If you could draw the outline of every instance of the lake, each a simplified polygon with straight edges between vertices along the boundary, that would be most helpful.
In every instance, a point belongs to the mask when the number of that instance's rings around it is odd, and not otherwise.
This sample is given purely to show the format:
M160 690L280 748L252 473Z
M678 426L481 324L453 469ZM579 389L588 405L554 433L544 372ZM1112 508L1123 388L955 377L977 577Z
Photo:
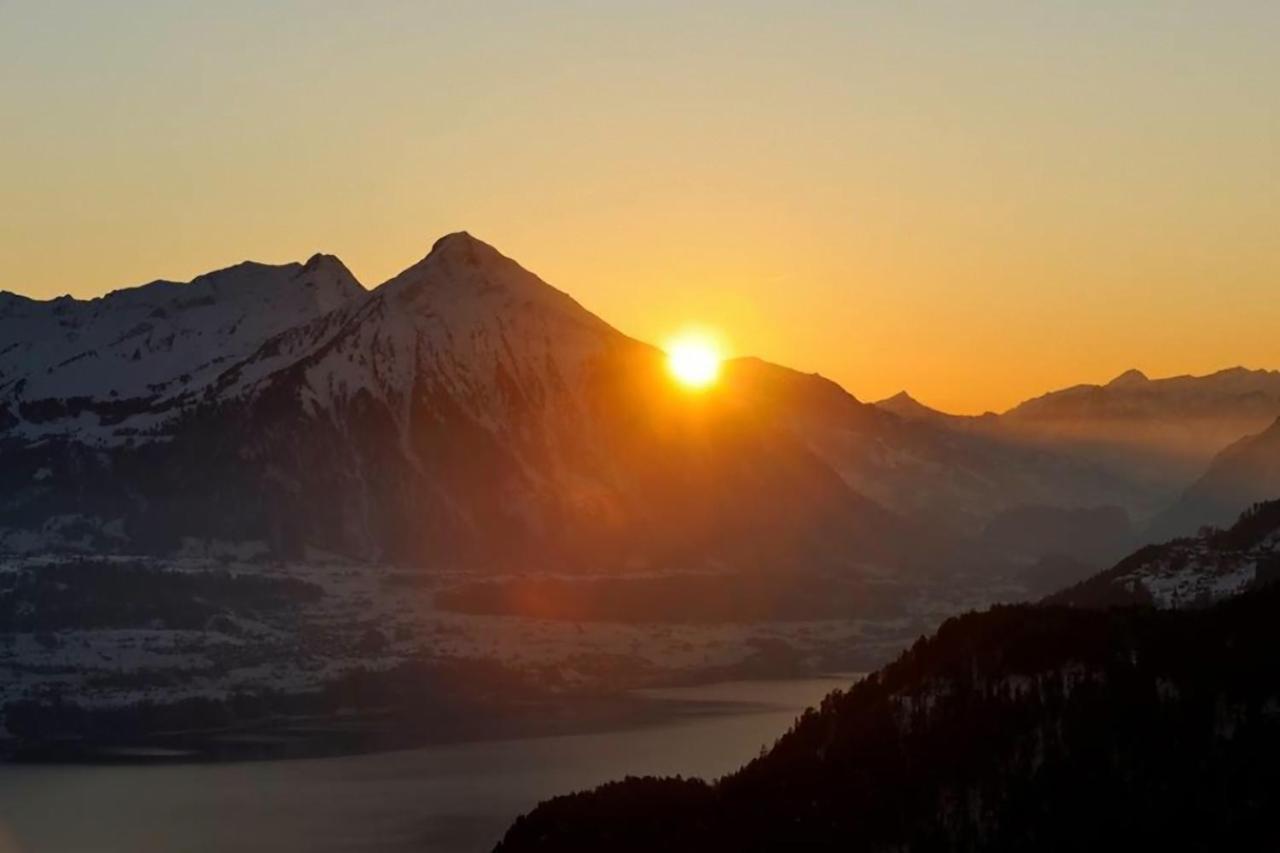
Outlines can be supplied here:
M652 698L669 699L681 710L660 724L604 733L454 744L399 751L326 758L233 763L108 766L78 765L0 765L0 852L75 851L146 853L153 851L430 851L434 853L476 853L489 850L513 819L547 797L587 787L630 774L718 776L737 768L782 734L801 711L854 676L797 680L737 682L646 692Z

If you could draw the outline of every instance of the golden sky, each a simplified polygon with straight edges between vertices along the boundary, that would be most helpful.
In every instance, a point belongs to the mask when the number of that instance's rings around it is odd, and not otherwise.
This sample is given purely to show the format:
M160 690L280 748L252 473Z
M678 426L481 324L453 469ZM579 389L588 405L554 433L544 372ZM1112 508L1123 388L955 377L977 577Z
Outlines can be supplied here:
M247 258L277 263L332 251L370 287L420 258L440 234L464 228L512 256L629 334L659 343L689 323L720 329L731 349L833 377L864 400L903 390L955 412L1000 408L1058 385L1105 380L1131 366L1158 375L1244 365L1280 369L1280 2L938 2L538 3L314 2L0 2L0 288L35 296L92 295L159 277L182 279Z

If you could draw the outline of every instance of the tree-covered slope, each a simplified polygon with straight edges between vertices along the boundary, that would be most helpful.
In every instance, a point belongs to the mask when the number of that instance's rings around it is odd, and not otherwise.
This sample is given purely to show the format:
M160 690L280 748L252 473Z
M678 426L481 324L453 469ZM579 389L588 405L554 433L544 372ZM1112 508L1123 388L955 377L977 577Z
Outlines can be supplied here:
M720 781L633 779L549 801L515 823L496 851L931 850L1272 849L1280 836L1273 814L1280 800L1280 660L1273 652L1280 637L1280 588L1266 587L1202 610L1166 611L1138 607L1103 610L1037 605L1001 607L952 619L892 664L810 710L767 753Z

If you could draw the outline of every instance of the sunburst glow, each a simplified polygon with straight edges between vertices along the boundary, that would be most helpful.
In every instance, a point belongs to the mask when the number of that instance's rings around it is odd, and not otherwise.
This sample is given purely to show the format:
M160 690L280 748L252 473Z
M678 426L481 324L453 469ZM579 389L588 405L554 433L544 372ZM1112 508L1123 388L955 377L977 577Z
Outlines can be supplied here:
M702 390L714 384L719 377L722 358L719 345L711 336L700 333L686 333L669 342L666 348L668 371L681 386L691 390Z

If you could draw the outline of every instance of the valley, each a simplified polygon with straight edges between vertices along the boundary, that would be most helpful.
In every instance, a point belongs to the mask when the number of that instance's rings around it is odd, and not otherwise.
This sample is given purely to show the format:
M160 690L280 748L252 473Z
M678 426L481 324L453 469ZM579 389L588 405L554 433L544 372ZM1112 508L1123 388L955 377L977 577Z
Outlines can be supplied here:
M711 682L736 678L789 677L866 668L886 659L945 615L1015 593L1015 587L973 589L963 598L951 584L914 589L874 613L800 600L793 611L771 618L757 609L733 611L731 589L744 583L738 576L644 575L631 582L659 586L660 620L652 609L636 618L571 610L556 613L556 601L543 600L525 612L479 612L471 574L424 573L330 558L303 563L252 562L204 558L63 557L11 558L0 565L0 684L10 753L22 758L103 759L152 746L196 758L232 758L319 754L508 735L589 730L642 720L656 711L632 695L635 689ZM730 602L730 608L678 617L678 601L708 594ZM562 577L555 581L565 599L593 579Z

